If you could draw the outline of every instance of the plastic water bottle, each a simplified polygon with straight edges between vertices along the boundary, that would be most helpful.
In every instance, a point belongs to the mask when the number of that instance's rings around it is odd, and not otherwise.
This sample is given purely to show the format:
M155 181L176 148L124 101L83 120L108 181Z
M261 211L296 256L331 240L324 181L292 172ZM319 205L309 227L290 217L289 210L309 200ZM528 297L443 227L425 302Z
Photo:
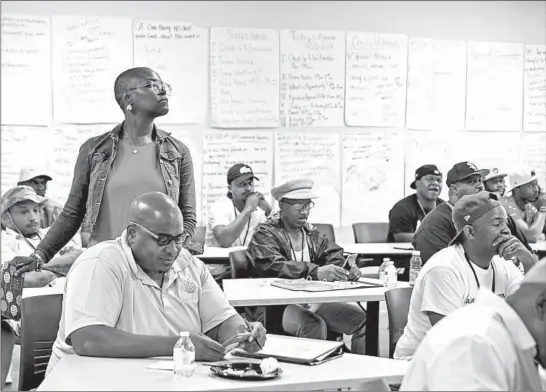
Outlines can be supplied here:
M394 288L397 286L397 282L398 272L394 264L394 261L389 260L385 269L385 287L389 289Z
M385 271L387 264L390 260L389 258L384 258L382 263L379 268L379 278L383 283L385 286Z
M190 377L193 375L195 366L194 362L195 360L195 348L189 336L189 332L180 332L180 338L176 343L173 349L173 359L174 367L173 365L174 374L181 376Z
M422 267L422 261L420 257L420 251L413 250L415 251L412 252L412 256L410 260L410 269L409 284L412 288L413 287L420 271Z

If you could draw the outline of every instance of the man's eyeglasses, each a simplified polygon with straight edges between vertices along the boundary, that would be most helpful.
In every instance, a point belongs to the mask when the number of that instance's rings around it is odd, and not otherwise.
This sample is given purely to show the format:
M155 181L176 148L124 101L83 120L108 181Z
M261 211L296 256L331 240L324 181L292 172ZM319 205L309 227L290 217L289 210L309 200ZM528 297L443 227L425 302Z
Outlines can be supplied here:
M166 246L173 242L177 245L183 244L186 240L188 236L185 232L181 234L176 236L172 236L165 234L157 234L151 231L145 227L135 222L131 222L129 223L138 226L145 231L152 237L155 239L159 246Z
M308 210L312 209L315 205L315 203L311 201L304 204L304 203L293 202L289 202L285 200L282 201L292 206L298 211L304 210Z
M125 92L145 87L149 87L158 95L164 94L168 96L170 96L172 91L172 89L170 85L161 81L152 81L147 83L125 90Z
M460 180L459 182L469 185L476 185L480 183L482 183L482 179L479 175L477 176L473 176Z

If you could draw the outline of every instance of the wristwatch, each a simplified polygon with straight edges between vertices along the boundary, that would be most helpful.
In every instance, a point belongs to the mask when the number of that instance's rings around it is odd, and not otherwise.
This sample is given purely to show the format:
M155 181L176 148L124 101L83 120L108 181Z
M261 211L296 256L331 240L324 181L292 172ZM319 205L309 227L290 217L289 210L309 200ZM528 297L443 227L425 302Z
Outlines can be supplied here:
M44 263L44 261L42 257L36 252L35 252L30 256L36 260L36 265L35 270L36 272L40 272L42 270L42 266Z

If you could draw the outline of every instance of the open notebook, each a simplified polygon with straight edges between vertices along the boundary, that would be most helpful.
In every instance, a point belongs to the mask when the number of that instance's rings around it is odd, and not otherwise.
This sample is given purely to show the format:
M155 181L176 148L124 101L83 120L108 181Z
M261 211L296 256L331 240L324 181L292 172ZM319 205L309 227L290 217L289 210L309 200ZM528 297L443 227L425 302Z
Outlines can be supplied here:
M294 337L268 334L265 345L262 350L251 354L239 349L232 351L232 355L254 358L262 358L273 357L280 361L284 362L309 365L317 365L326 361L340 357L343 353L342 342L300 338Z

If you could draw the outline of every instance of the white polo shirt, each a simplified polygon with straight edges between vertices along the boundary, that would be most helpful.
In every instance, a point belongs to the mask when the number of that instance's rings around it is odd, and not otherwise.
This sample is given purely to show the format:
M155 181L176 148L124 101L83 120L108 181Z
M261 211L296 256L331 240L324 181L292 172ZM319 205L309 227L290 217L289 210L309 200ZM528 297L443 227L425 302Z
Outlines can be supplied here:
M432 326L426 312L433 312L446 316L455 310L475 301L479 288L471 267L468 263L461 243L443 249L432 256L422 269L415 283L411 298L407 324L401 337L397 343L394 355L394 359L411 359L419 344ZM511 261L507 261L498 256L494 256L488 269L485 270L471 262L481 287L491 290L493 283L493 274L495 277L495 292L499 297L504 298L518 289L523 279L523 274Z
M224 294L202 262L183 249L166 275L162 288L147 275L135 261L131 250L127 242L126 230L115 240L102 242L88 249L76 260L67 277L64 296L62 316L56 341L54 343L46 374L50 372L60 358L75 353L68 339L73 332L84 327L94 325L105 325L131 333L145 335L176 336L182 331L193 333L206 333L237 313L227 300Z
M214 234L213 229L218 226L224 226L233 222L240 213L236 209L231 199L226 196L222 196L219 200L215 201L210 207L206 229L205 242L205 246L212 247L221 247ZM265 213L261 208L258 208L252 212L243 229L239 237L229 246L248 246L248 245L256 227L261 223L267 220Z
M492 294L490 290L481 288L477 296L476 303L457 310L435 325L429 332L417 350L401 385L400 391L438 391L442 390L461 391L469 390L480 391L542 391L538 365L533 361L536 354L536 342L516 312L503 300Z

